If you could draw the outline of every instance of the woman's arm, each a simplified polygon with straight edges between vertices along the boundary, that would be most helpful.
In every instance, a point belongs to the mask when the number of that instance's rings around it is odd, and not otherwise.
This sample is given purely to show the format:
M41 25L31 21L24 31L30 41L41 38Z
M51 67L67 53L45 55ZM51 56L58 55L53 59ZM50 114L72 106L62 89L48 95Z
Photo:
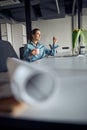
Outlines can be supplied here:
M50 48L51 49L47 49L46 47L45 51L46 49L46 54L53 56L56 54L56 48L57 48L60 46L56 43L58 43L58 41L56 37L53 37L53 44L49 44Z
M24 55L23 53L24 60L31 62L29 61L31 61L31 57L32 57L31 51L28 44L26 44L24 48Z

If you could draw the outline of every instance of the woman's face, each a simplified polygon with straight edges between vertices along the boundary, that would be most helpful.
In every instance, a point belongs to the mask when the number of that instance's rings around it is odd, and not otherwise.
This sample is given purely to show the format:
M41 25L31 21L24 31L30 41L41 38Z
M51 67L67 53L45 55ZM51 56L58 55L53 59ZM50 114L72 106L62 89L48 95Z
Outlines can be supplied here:
M38 31L36 31L36 33L32 35L34 41L39 41L41 37L41 33L38 29Z

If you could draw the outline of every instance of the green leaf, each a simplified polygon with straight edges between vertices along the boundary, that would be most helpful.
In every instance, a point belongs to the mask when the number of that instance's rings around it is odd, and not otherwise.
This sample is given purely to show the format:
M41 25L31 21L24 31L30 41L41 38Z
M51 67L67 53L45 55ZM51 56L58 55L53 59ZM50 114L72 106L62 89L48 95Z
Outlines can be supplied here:
M79 30L74 30L72 33L72 47L75 48L79 37L81 32L80 28Z
M87 30L81 30L81 36L85 45L87 46Z

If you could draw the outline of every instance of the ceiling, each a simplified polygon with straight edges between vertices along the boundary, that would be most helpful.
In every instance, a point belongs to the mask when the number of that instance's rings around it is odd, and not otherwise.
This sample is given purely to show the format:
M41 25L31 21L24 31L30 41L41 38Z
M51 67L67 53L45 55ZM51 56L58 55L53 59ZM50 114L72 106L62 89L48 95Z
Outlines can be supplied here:
M70 15L71 17L73 9L74 9L74 14L75 14L77 10L77 6L76 2L77 0L31 0L31 15L32 21L35 21L40 18L41 19L54 19L63 18L67 15ZM12 19L18 22L25 22L25 7L24 0L0 0L0 19L7 19L11 20ZM82 0L82 9L83 8L87 8L87 0ZM80 2L81 0L79 0ZM75 1L75 5L74 3Z

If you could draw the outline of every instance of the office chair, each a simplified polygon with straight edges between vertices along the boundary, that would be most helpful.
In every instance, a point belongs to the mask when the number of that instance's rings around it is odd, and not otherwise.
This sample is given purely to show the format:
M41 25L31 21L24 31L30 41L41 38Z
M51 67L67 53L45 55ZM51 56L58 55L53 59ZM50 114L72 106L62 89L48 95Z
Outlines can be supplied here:
M23 60L23 59L24 47L20 47L19 49L20 59Z

